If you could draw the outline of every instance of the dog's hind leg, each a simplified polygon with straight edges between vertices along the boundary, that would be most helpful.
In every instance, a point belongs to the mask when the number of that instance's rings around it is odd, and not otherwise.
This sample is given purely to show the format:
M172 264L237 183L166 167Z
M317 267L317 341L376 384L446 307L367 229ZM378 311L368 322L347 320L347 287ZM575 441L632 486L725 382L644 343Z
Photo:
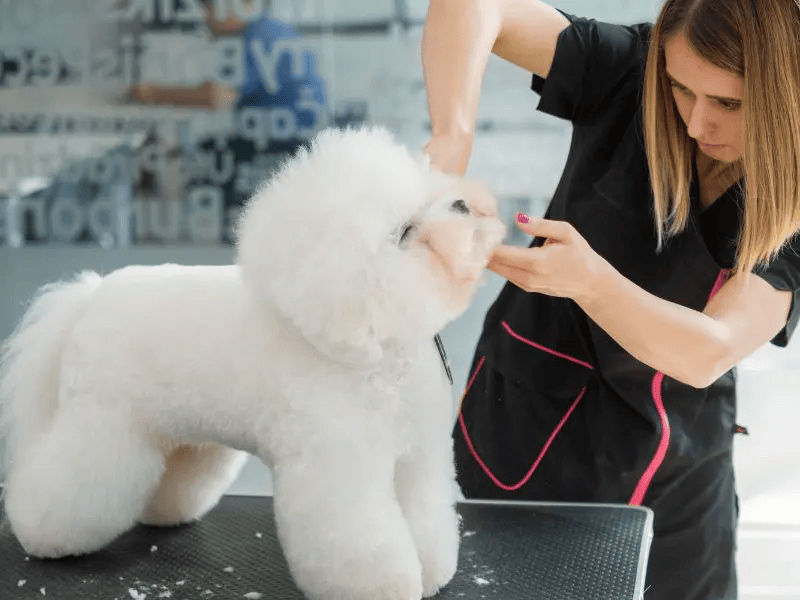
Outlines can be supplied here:
M89 415L57 414L50 429L33 443L16 454L6 481L5 508L12 530L26 551L33 556L52 558L92 552L99 549L133 526L157 486L163 470L163 455L143 434L132 427L130 421L115 414L102 414L98 411Z
M217 444L181 446L169 455L166 461L165 470L159 485L139 519L143 523L151 525L175 525L199 519L218 503L219 499L237 477L247 458L247 453Z

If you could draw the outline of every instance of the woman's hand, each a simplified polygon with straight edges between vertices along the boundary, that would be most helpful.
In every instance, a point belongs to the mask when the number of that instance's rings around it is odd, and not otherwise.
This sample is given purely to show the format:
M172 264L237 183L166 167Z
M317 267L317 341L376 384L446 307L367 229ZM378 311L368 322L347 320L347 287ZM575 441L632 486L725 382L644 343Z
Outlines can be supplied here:
M423 151L429 156L433 166L444 172L460 176L465 173L472 147L473 135L466 133L457 134L434 134L427 144L423 147Z
M588 302L599 288L603 277L611 272L611 267L600 255L595 252L573 226L567 222L529 217L523 213L517 213L517 225L530 236L547 238L542 247L522 248L504 245L498 246L491 257L488 268L510 281L525 291L570 298L581 304Z

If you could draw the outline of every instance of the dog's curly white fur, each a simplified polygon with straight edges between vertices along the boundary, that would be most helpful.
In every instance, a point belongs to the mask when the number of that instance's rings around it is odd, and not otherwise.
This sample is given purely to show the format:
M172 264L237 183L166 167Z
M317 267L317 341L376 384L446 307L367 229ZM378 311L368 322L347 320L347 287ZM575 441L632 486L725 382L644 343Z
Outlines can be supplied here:
M283 549L298 585L311 599L410 599L435 594L455 573L459 539L451 439L451 395L431 337L466 308L491 252L505 233L486 188L434 171L377 127L359 130L323 132L258 191L245 210L239 226L237 263L229 266L130 266L103 276L86 272L71 282L46 285L4 347L0 388L4 424L10 437L5 503L12 530L28 553L45 558L95 551L138 522L166 525L193 521L212 508L237 474L248 451L274 468L276 521Z

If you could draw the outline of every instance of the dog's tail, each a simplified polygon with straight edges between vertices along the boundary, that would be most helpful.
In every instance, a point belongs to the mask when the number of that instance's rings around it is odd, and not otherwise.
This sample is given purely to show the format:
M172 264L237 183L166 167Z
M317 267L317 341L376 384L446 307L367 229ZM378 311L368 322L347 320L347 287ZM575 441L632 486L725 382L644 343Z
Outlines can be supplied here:
M0 348L0 438L5 438L6 449L3 453L3 470L7 473L15 452L47 429L56 410L61 357L66 339L102 280L102 276L90 271L84 271L71 281L48 284L40 289L13 334L5 340Z

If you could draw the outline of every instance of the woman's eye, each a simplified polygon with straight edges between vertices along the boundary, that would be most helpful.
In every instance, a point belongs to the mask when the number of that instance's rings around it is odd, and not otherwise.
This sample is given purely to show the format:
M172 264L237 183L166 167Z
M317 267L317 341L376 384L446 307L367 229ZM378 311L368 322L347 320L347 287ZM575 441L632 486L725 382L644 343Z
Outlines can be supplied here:
M671 82L671 87L681 93L684 94L688 95L689 91L684 87L680 85L675 82Z
M724 109L732 112L737 110L741 108L741 103L737 102L732 102L720 101L720 104Z

